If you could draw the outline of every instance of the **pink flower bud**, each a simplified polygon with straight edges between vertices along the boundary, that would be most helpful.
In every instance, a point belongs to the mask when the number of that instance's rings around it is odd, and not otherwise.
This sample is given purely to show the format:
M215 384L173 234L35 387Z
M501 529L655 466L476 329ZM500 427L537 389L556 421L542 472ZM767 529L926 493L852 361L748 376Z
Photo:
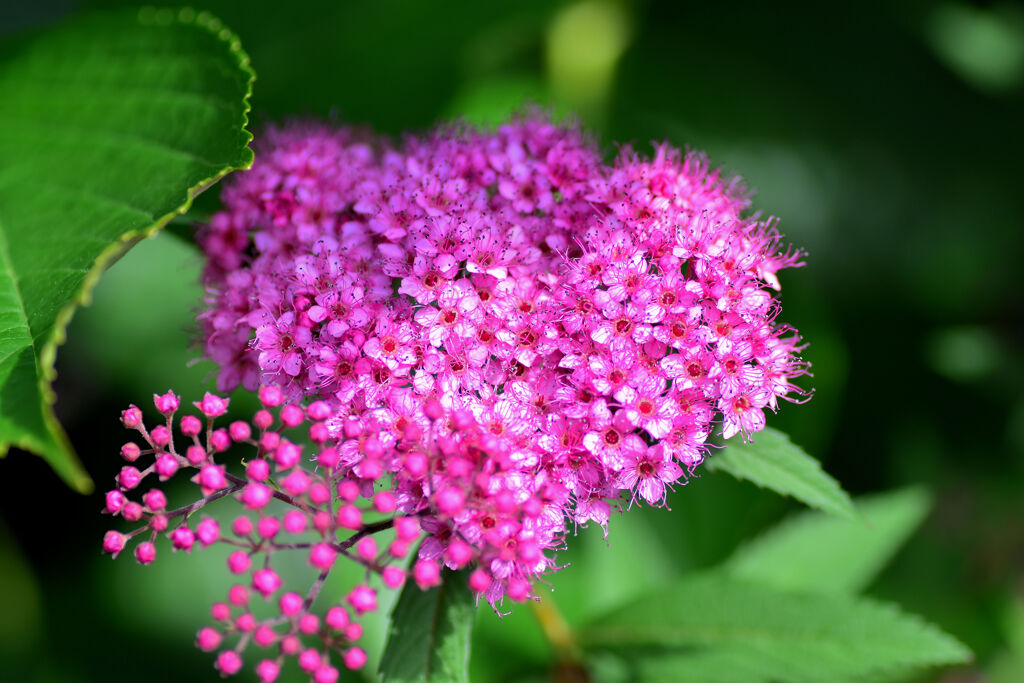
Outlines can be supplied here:
M288 441L282 441L274 452L274 458L279 470L287 470L297 465L301 458L301 451L300 447Z
M383 465L380 459L375 457L368 457L356 465L355 469L360 477L372 481L376 481L383 475L384 469Z
M534 519L540 516L543 512L544 507L542 502L537 498L532 496L523 503L522 508L523 511L526 516Z
M240 574L245 573L249 569L251 562L249 556L243 551L238 550L232 553L229 557L227 562L229 570L235 574Z
M201 466L207 459L207 453L205 449L198 445L191 445L186 451L186 458L191 465L196 466Z
M246 605L249 600L249 593L247 587L240 585L234 585L229 589L228 598L229 602L233 605L239 607Z
M127 501L124 505L121 511L121 514L124 519L129 522L137 522L143 517L143 509L142 505L134 501Z
M333 410L327 402L323 401L314 401L307 407L307 414L311 420L318 421L326 420L328 418L333 414Z
M164 447L171 442L172 435L166 426L162 425L158 425L152 429L150 436L154 444L160 447Z
M350 504L340 506L336 514L335 521L339 527L347 529L356 530L362 528L362 513L358 508Z
M382 578L383 582L388 588L395 589L399 588L405 582L405 573L402 569L392 566L387 566L382 572Z
M173 547L178 550L183 550L187 552L191 550L195 541L195 535L193 531L185 526L180 526L173 530L170 535Z
M345 608L340 606L333 606L327 612L325 618L325 622L328 627L335 630L340 631L346 628L350 622L349 614Z
M363 636L363 628L361 624L356 622L351 622L344 630L345 638L350 642L356 642Z
M157 457L154 467L158 476L161 481L165 481L173 477L179 468L179 463L176 457L168 453L164 453Z
M156 549L153 543L148 541L139 544L135 549L134 554L135 558L140 564L145 565L151 564L156 558Z
M473 557L473 549L469 545L457 538L455 538L450 541L445 553L448 560L459 569L469 563Z
M513 601L521 602L525 600L530 596L531 588L528 582L518 578L511 578L506 593Z
M461 489L451 486L447 486L439 491L436 495L436 503L438 511L443 514L454 517L462 511L465 503L465 494Z
M336 449L332 447L328 447L323 449L317 456L317 461L319 465L327 470L333 470L338 465L340 458Z
M384 452L383 448L379 440L375 435L371 435L362 442L361 449L364 454L370 458L378 458L382 456Z
M260 449L265 453L273 453L281 443L281 435L276 432L267 432L262 436L260 438Z
M243 537L249 536L252 532L254 527L250 518L244 515L236 518L232 524L232 531L236 536Z
M312 677L313 683L334 683L338 680L339 674L338 670L328 665L323 665L316 669Z
M424 414L432 421L441 420L444 416L444 410L442 404L436 398L431 398L424 402L423 407Z
M200 411L204 415L209 418L216 418L226 414L228 407L230 401L207 392L201 401L193 403Z
M122 510L127 501L127 499L123 492L119 490L110 490L105 495L105 506L104 511L110 514L115 514Z
M257 530L260 537L266 539L272 539L278 532L280 525L278 521L275 517L262 517L257 524Z
M248 462L246 469L246 476L252 481L262 482L269 478L270 474L270 465L265 459L255 459Z
M403 465L404 469L411 478L418 478L422 476L426 473L428 461L424 454L416 451L412 451L406 455Z
M243 490L239 497L244 506L248 509L253 510L257 510L263 508L269 503L273 496L272 489L262 483L256 482L250 482Z
M436 561L428 559L420 559L415 564L413 570L413 577L418 586L423 590L440 584L440 569Z
M393 512L397 506L397 500L394 494L390 491L382 490L375 495L373 501L374 508L379 512L385 514Z
M377 610L377 605L376 592L370 587L366 585L358 585L349 594L345 600L349 603L358 615L360 615Z
M167 393L162 395L154 394L154 403L157 410L164 415L171 415L179 408L179 397L169 390Z
M260 431L265 430L270 428L273 424L274 419L272 414L266 410L260 410L254 416L253 423Z
M377 545L374 539L370 536L366 536L359 540L356 546L357 554L363 559L369 562L373 561L377 554Z
M354 439L360 437L363 430L361 425L357 419L348 419L343 426L343 431L345 436L350 439Z
M244 613L237 618L235 622L235 628L240 632L244 633L251 632L256 626L256 620L253 614L249 613Z
M309 635L313 635L319 631L319 618L314 614L309 613L302 615L299 620L299 631L304 634Z
M291 592L282 595L279 599L279 607L282 615L287 616L293 616L299 613L303 607L303 597L297 593Z
M405 557L409 551L410 543L399 539L396 539L390 544L388 552L393 558L399 559Z
M248 423L244 421L234 421L229 427L229 435L232 440L236 442L244 442L249 440L251 436L251 429Z
M202 423L198 418L192 415L188 415L181 418L179 427L183 435L190 437L196 437L201 433L203 428Z
M284 526L286 531L293 534L299 534L304 532L306 527L306 517L304 513L298 510L292 510L285 514L284 521Z
M135 442L128 442L122 446L120 451L122 458L129 462L133 462L138 459L141 453L140 447Z
M311 549L309 559L311 565L322 570L329 569L333 564L336 558L337 554L335 550L325 543L317 543Z
M121 470L118 476L117 481L122 488L129 490L134 489L141 482L142 476L138 469L132 466L124 466Z
M210 434L208 445L214 451L219 453L224 452L230 448L231 444L231 439L227 431L223 429L217 429Z
M311 485L309 491L309 497L311 502L316 506L323 506L330 502L330 489L324 484L318 482Z
M127 540L124 535L116 531L111 530L106 532L103 539L103 552L111 554L114 558L122 551L125 546Z
M299 425L304 421L305 417L303 410L299 406L292 404L284 406L280 412L280 417L283 425L289 428L293 428Z
M325 510L319 510L313 514L313 528L317 531L322 533L331 530L333 526L332 519L330 513Z
M284 400L283 394L280 388L275 386L261 386L258 392L259 399L264 406L269 407L275 407L280 405Z
M206 464L201 469L197 476L199 484L205 495L206 495L227 487L227 481L225 475L224 467L212 464Z
M264 659L256 667L256 673L258 680L262 683L273 683L278 678L280 671L280 666L272 660Z
M330 440L331 436L329 428L322 422L316 422L310 426L308 434L310 441L316 444L323 444Z
M227 650L221 652L218 656L216 662L216 668L224 675L234 675L242 668L242 660L239 654L232 650Z
M270 626L264 625L258 628L253 635L253 639L257 646L264 648L272 646L278 640L278 634Z
M158 489L152 489L143 495L143 503L152 511L157 511L165 509L167 505L167 500L165 494Z
M197 525L196 532L197 536L201 544L205 547L210 545L218 540L220 536L220 531L218 522L214 519L210 518L205 518Z
M359 488L357 484L350 480L344 480L337 485L338 496L347 502L355 501L359 496Z
M302 644L300 639L294 635L288 635L281 639L281 652L287 656L294 656L301 650Z
M367 658L365 651L358 647L354 647L347 651L343 657L345 665L349 670L356 670L361 668L366 664Z
M252 587L262 595L266 600L271 595L281 588L282 581L278 574L273 570L269 568L265 568L254 572L252 579Z
M521 540L518 544L518 551L519 559L524 563L528 565L534 565L541 561L543 556L540 548L535 542L528 540Z
M288 474L281 482L281 486L284 491L290 495L294 496L298 496L306 492L310 486L310 480L308 475L303 471L299 469L295 469ZM328 501L320 499L321 502L314 501L314 504L320 505ZM318 487L322 487L326 489L322 484L318 484ZM329 501L329 491L328 493L328 499Z
M140 409L133 405L131 405L121 413L121 423L127 428L138 428L142 422L142 414Z
M222 633L211 627L203 627L198 632L196 638L196 647L202 651L207 652L211 652L218 649L222 641Z
M225 603L214 603L211 607L211 618L217 621L227 621L230 617L230 607Z
M409 543L416 541L419 537L421 532L420 525L416 517L399 517L394 520L394 525L396 536L399 540L405 541Z
M486 592L490 586L492 581L489 575L482 569L477 569L470 574L469 581L470 588L475 591L481 593Z
M315 648L309 648L301 653L298 658L298 663L300 668L308 673L311 673L321 665L320 653Z
M169 524L168 518L164 515L160 513L152 515L149 525L155 532L160 533L166 530Z

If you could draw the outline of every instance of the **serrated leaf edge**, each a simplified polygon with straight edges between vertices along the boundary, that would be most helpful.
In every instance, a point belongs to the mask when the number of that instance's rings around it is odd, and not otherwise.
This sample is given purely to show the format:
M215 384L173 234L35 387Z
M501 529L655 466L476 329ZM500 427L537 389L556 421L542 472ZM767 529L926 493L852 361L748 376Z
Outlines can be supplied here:
M877 609L888 617L903 619L919 630L944 643L950 649L950 656L941 658L910 657L908 661L892 665L872 666L861 673L859 677L890 673L896 673L919 667L945 666L971 663L974 659L974 652L958 639L919 615L904 610L897 604L864 596L848 595L827 596L811 592L784 589L750 580L727 577L729 582L754 586L781 594L794 595L818 599L829 598L872 607ZM593 638L594 631L585 628L581 632L581 641L587 650L617 651L619 629L604 627L596 631L604 637ZM695 638L689 645L712 648L717 647L713 641L700 642ZM623 605L602 615L599 619L612 615L628 606ZM634 647L638 644L634 642L623 647ZM639 601L652 597L648 595ZM709 577L713 574L703 574Z
M209 12L197 12L190 8L174 10L145 7L138 11L138 20L141 25L167 26L173 24L194 25L209 31L219 40L228 45L229 53L236 58L238 68L248 76L241 115L241 128L245 141L241 159L187 189L185 202L159 218L146 228L126 232L98 255L76 294L57 314L52 332L41 348L37 362L43 419L53 438L70 457L67 467L58 466L46 451L39 453L69 485L80 493L87 494L93 490L93 483L78 459L64 429L56 418L53 408L57 398L51 386L57 375L55 365L57 349L67 341L67 329L77 309L90 303L93 291L104 271L119 260L129 249L144 238L152 238L175 217L186 213L197 196L235 170L245 170L252 166L254 155L248 144L254 139L248 128L253 86L256 76L249 56L242 47L240 38ZM0 442L0 457L6 455L11 445L29 451L33 450L27 439Z
M723 455L731 444L726 444L721 453L712 456L706 459L704 467L713 472L726 472L738 480L750 482L762 489L770 490L784 497L795 500L811 508L852 521L864 521L849 495L842 487L839 482L826 471L819 460L807 453L792 441L788 434L777 430L770 430L784 437L788 443L806 456L813 464L817 472L821 473L825 478L834 484L844 503L836 509L832 509L808 502L790 493L780 491L755 479L736 474L729 465L720 462L716 463L716 455ZM802 481L806 481L797 476Z

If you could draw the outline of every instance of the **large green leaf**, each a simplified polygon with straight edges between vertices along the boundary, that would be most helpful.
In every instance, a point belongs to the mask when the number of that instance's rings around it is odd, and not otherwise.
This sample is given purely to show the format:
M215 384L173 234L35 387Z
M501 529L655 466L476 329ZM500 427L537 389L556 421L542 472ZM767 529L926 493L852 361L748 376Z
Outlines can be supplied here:
M630 658L644 680L834 681L879 673L969 661L971 652L955 639L915 617L900 612L896 607L866 599L847 596L788 592L769 586L712 574L691 577L601 617L581 631L582 642L590 648L620 651Z
M861 519L847 520L809 511L794 515L737 550L725 563L724 569L733 577L765 582L778 587L819 592L854 593L867 586L926 516L930 505L929 496L921 489L911 488L857 499L856 507Z
M254 74L236 36L209 14L149 10L91 15L40 35L5 45L0 53L0 455L12 445L42 455L66 481L84 492L92 486L52 412L55 353L76 306L88 303L90 292L102 271L142 237L150 236L191 205L193 197L232 170L251 166L250 133L245 129Z
M820 463L791 442L788 436L771 428L767 428L753 435L751 442L744 443L733 440L725 448L708 459L705 466L711 470L719 470L727 472L739 479L746 479L758 485L795 498L812 507L849 519L856 519L856 512L850 499L835 480L821 469Z
M456 573L445 570L441 585L425 591L420 590L412 581L406 583L392 613L388 638L380 665L381 680L387 683L468 683L470 640L475 614L475 600L467 582L468 573L464 571Z

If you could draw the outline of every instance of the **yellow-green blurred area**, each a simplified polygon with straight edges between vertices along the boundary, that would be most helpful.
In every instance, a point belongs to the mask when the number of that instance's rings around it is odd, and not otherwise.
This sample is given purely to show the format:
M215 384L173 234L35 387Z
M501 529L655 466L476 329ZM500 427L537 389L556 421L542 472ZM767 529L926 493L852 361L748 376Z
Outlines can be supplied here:
M807 267L783 273L782 318L805 336L815 395L805 406L786 405L768 421L818 458L854 495L923 482L934 494L936 510L868 592L922 615L969 644L978 657L970 668L929 674L923 679L1024 681L1024 333L1022 184L1024 180L1024 9L1010 2L721 3L522 0L518 2L198 2L239 34L258 75L252 102L254 131L289 116L330 117L396 135L456 117L485 124L499 121L531 102L563 116L576 113L611 159L619 141L645 150L652 139L700 149L756 189L755 207L779 218L787 239L808 251ZM12 681L215 680L211 657L194 649L191 638L228 582L221 554L172 555L165 544L154 567L100 556L102 494L119 468L119 410L171 387L191 400L212 386L214 366L199 359L193 332L201 296L199 252L179 237L166 234L139 245L106 273L90 307L77 313L58 358L57 410L100 493L88 498L74 494L38 459L16 453L0 465L0 679ZM607 543L596 527L572 537L545 594L573 625L690 569L710 566L795 505L721 474L707 474L670 495L671 510L635 509L613 520ZM556 680L557 660L527 606L500 620L482 605L478 618L472 662L473 681ZM0 2L0 31L35 29L95 7L122 2ZM195 211L215 210L217 189L204 194ZM381 644L383 625L375 624L369 642Z

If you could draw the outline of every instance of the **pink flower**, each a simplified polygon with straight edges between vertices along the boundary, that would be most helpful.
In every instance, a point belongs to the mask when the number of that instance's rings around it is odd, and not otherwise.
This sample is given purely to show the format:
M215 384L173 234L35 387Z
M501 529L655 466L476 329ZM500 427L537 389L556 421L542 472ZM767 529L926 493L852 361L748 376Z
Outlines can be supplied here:
M632 451L629 459L619 476L618 483L621 487L634 490L634 496L639 495L651 505L664 505L667 486L676 481L683 473L681 469L664 451L660 445L641 450Z

